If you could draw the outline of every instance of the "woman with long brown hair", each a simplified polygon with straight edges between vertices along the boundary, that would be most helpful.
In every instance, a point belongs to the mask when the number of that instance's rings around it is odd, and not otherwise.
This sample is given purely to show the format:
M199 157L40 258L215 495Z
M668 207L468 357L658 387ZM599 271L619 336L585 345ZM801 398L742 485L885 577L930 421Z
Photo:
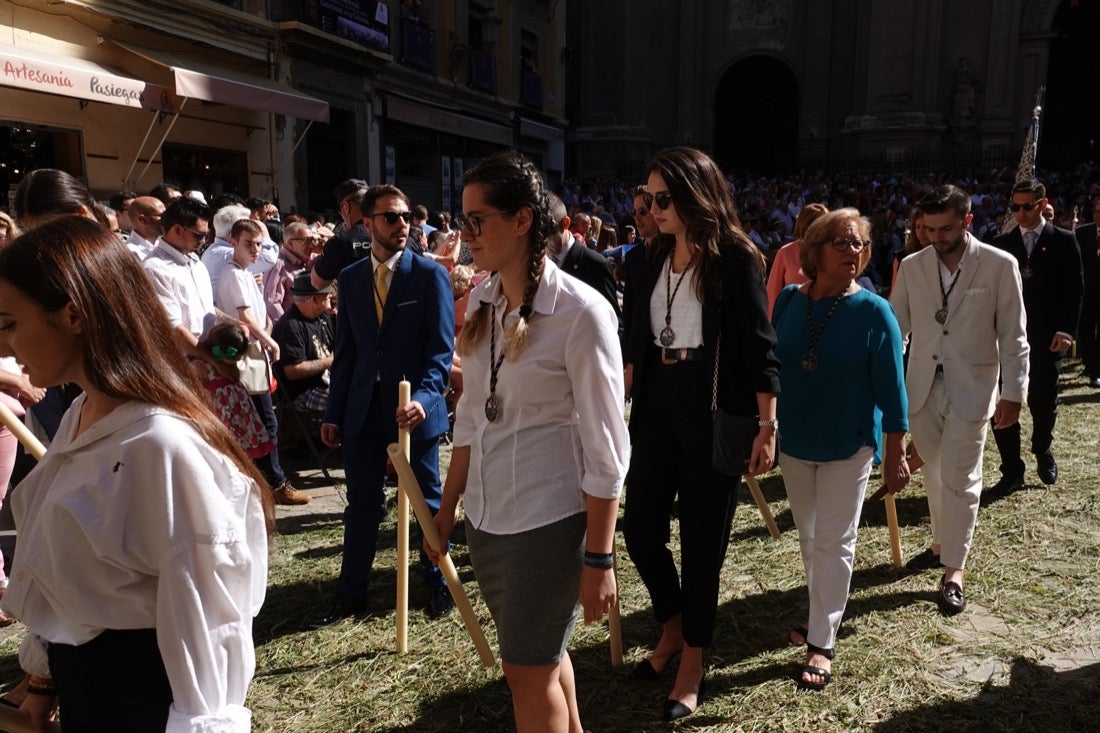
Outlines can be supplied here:
M627 548L649 592L662 634L653 652L634 667L635 678L657 679L680 654L678 673L662 712L667 721L694 713L703 692L703 649L711 644L717 608L720 571L727 547L739 481L712 468L712 401L725 412L751 418L759 424L745 472L755 475L770 470L775 456L777 423L775 417L779 365L773 353L775 338L768 318L763 276L763 257L740 228L728 185L714 161L696 149L675 146L659 153L648 166L648 189L660 235L646 247L645 275L637 286L627 360L634 364L630 429L633 440L624 526ZM668 546L672 505L678 500L681 560L679 569Z
M2 603L31 630L20 648L20 662L32 680L22 707L39 727L59 702L67 725L77 730L249 730L250 713L243 705L255 664L250 625L265 596L269 512L263 478L211 409L175 340L166 316L138 261L114 235L94 222L68 215L44 223L0 252L0 335L40 388L73 381L84 390L65 414L48 452L15 492L11 503L20 538L13 564L18 568Z

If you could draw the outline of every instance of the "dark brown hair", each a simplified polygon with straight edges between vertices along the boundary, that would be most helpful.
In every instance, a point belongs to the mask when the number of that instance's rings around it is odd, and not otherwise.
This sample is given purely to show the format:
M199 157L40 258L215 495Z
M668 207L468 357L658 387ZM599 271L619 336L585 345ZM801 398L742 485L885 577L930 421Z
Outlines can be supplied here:
M0 253L0 277L51 314L71 303L81 318L84 372L92 386L111 398L145 402L167 409L188 420L207 444L227 456L240 470L256 482L272 530L271 494L262 475L209 406L206 392L172 336L173 329L158 298L136 257L111 232L86 218L71 215L54 219L23 235Z

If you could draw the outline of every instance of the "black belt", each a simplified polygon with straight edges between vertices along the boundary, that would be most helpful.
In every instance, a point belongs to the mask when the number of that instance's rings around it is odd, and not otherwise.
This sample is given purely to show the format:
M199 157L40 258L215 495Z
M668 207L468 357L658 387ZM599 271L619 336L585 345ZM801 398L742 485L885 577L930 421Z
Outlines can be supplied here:
M702 357L702 349L696 348L680 348L676 349L662 348L658 348L661 364L670 365L685 362L700 360Z

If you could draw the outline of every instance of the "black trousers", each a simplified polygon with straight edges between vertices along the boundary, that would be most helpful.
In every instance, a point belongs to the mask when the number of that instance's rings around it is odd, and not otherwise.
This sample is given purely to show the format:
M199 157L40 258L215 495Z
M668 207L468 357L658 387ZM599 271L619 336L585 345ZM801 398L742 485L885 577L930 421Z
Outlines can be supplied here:
M1033 425L1031 444L1031 453L1040 454L1050 451L1057 416L1058 384L1061 365L1061 355L1049 351L1049 343L1045 346L1033 344L1030 359L1027 405L1032 417ZM1021 476L1025 470L1025 464L1021 456L1021 426L1017 423L1007 428L992 431L1001 458L1000 471L1007 476Z
M669 365L653 364L637 399L646 401L645 423L637 426L627 479L626 504L623 527L627 550L649 592L657 621L663 623L682 613L683 637L689 646L709 646L712 642L719 591L719 578L729 539L739 481L710 469L711 436L710 405L698 403L698 382L705 379L709 386L713 374L700 361ZM679 570L668 546L673 502L678 500L681 558Z
M49 643L47 652L51 674L59 693L61 719L65 733L164 733L173 696L157 642L155 629L133 630L107 630L85 644L75 645Z
M1079 322L1078 333L1078 356L1082 359L1085 371L1090 380L1100 376L1100 338L1098 338L1098 327L1100 327L1100 293L1086 293Z

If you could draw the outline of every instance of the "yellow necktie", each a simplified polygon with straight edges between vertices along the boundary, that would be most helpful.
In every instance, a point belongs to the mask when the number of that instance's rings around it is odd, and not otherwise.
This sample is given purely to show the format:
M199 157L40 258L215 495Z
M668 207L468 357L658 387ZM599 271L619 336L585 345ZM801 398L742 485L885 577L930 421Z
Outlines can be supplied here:
M388 269L385 263L379 265L375 272L375 305L377 318L377 322L380 324L382 320L385 303L388 295L388 285L386 277Z

